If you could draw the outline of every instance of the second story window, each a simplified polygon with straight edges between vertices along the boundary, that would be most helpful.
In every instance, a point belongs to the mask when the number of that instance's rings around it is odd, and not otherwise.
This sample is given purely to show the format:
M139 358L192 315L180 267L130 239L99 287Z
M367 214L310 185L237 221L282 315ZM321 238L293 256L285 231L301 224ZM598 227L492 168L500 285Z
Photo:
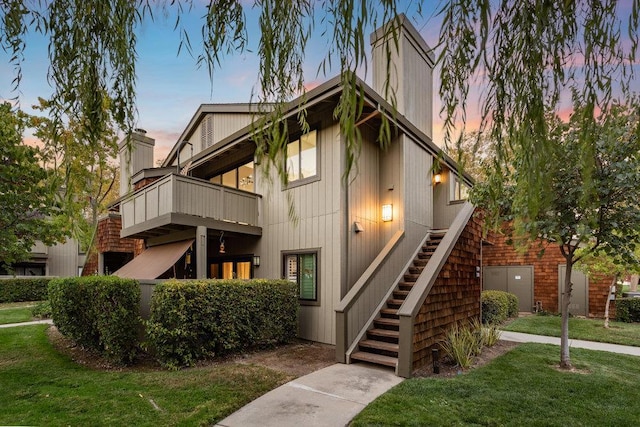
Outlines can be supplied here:
M451 174L452 178L450 181L450 202L455 202L467 200L469 195L469 187L456 176Z
M253 162L251 161L241 166L210 178L211 183L223 185L229 187L251 192L255 191L254 177L255 175Z
M317 131L314 130L289 143L287 147L287 173L289 182L299 181L316 176L318 172L317 169Z

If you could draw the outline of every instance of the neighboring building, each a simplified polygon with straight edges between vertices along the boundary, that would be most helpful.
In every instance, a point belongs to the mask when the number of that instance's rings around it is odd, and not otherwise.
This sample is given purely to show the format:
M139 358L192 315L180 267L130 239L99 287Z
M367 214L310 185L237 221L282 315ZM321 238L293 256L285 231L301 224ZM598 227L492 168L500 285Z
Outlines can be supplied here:
M372 35L373 88L359 80L364 109L357 125L363 138L361 151L348 185L344 185L345 144L333 113L343 89L339 77L330 80L303 95L311 130L303 134L296 119L303 100L297 98L287 106L283 122L289 132L288 159L289 184L283 187L276 175L266 176L254 157L256 146L252 139L255 113L249 104L202 104L160 168L153 168L149 148L154 142L139 132L132 136L132 150L122 157L124 169L119 213L122 223L120 238L142 241L146 249L114 274L146 280L166 277L229 278L287 278L300 284L299 337L336 345L336 360L346 363L362 359L394 367L399 375L410 376L413 370L431 361L431 348L439 342L450 325L480 316L481 226L472 206L464 201L471 178L457 175L457 165L432 142L433 53L412 25L402 15L398 48L390 72L396 95L397 115L381 95L387 62L382 28ZM376 142L383 115L392 122L393 144L382 150ZM294 207L298 221L291 221L289 207ZM434 162L440 162L437 179L433 172Z
M82 269L85 262L85 255L81 250L77 241L73 239L68 239L64 243L60 243L53 246L47 246L40 242L36 242L36 245L32 248L30 258L26 261L15 263L12 267L12 271L8 271L0 267L0 276L39 276L70 277L82 275Z
M519 253L514 246L509 244L507 234L490 233L483 247L483 289L493 289L511 292L518 296L520 312L544 311L555 313L559 312L566 268L566 261L556 243L540 241L532 246L526 253ZM572 315L592 317L604 317L605 307L613 277L600 275L591 279L574 267L572 274L572 296L569 310ZM612 304L610 316L615 316L614 306Z

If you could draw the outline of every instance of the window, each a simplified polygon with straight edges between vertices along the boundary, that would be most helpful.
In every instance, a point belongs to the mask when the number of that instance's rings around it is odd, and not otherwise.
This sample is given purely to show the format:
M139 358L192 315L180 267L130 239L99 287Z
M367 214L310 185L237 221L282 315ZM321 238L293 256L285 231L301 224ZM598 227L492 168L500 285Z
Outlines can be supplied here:
M254 177L254 163L251 161L237 168L228 171L222 174L216 175L208 180L212 183L222 185L229 187L251 192L255 192Z
M287 147L287 173L289 182L293 182L302 180L313 177L317 175L317 131L314 130L289 143Z
M468 199L469 191L469 187L463 182L458 177L451 174L452 178L450 181L450 202L462 201Z
M318 302L318 296L317 252L306 252L308 253L284 254L284 277L288 280L298 284L299 294L299 300L309 302Z

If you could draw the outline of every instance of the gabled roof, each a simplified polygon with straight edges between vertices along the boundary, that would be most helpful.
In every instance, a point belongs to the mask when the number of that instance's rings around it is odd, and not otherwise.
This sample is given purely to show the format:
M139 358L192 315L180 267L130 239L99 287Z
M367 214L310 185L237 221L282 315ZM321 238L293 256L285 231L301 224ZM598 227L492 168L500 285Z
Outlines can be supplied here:
M404 116L396 112L392 105L362 80L356 76L356 83L362 96L366 108L363 112L362 118L373 117L372 113L384 114L394 126L428 151L456 173L459 169L457 163L437 146L425 133L421 131ZM335 107L343 90L343 87L340 76L336 76L285 105L279 118L274 115L274 119L287 120L296 117L301 110L306 108L308 112L329 104ZM224 152L240 144L253 144L250 137L255 130L255 125L248 125L204 150L194 155L190 160L194 169ZM181 136L180 141L191 135L204 116L209 113L216 112L228 112L224 110L217 110L216 106L224 106L230 104L202 104ZM246 106L244 112L257 112L257 105L243 104L234 104ZM470 175L464 174L463 179L471 186L474 182ZM165 163L175 154L178 143L172 150Z

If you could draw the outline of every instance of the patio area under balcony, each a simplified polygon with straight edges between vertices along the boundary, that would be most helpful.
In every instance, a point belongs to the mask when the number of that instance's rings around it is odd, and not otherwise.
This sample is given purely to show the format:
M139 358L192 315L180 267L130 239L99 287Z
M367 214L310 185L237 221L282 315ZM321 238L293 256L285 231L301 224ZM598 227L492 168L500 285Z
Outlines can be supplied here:
M127 196L121 203L122 226L121 237L144 238L156 237L200 226L212 229L258 236L262 235L262 229L259 224L260 195L211 183L205 180L176 174L170 174Z

